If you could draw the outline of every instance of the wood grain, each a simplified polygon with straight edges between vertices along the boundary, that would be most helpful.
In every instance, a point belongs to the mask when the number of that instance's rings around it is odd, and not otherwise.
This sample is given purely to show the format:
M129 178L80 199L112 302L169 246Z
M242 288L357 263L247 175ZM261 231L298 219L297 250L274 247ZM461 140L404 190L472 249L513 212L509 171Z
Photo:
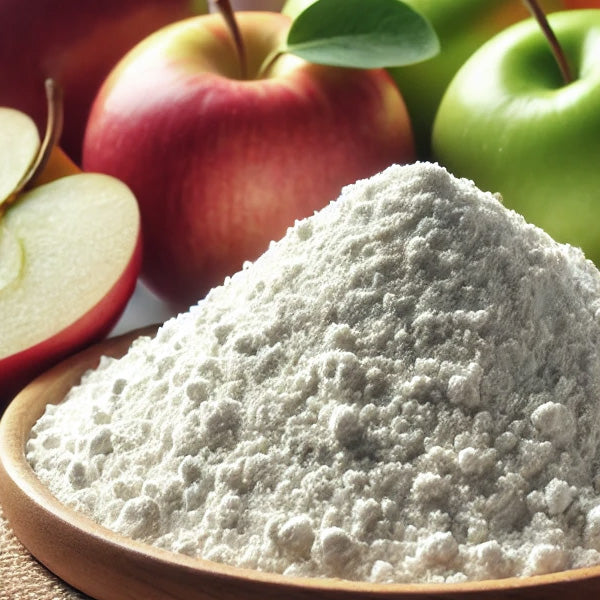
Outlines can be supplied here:
M70 584L98 600L423 600L440 599L449 600L482 599L486 600L584 598L600 597L600 567L575 570L523 579L516 578L460 584L434 585L386 585L323 579L293 578L236 568L171 553L130 540L95 524L91 520L59 503L37 479L25 459L24 448L30 429L44 411L46 404L60 402L70 387L77 383L85 370L96 365L101 355L121 356L140 333L150 335L156 330L146 328L99 344L60 364L28 385L9 406L0 423L0 501L14 532L27 549L50 570Z

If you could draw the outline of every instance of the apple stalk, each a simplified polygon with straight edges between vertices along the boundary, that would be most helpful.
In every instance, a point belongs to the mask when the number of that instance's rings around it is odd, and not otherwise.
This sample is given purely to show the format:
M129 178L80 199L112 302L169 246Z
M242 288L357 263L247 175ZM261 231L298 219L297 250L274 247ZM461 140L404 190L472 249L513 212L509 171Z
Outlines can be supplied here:
M521 0L538 23L548 42L551 50L557 63L564 81L565 85L572 83L574 79L569 65L564 52L554 32L550 26L547 18L538 1L539 0Z
M58 84L52 79L45 80L45 88L47 104L47 119L46 128L43 140L30 166L23 175L15 187L12 193L0 204L0 219L9 206L13 204L24 189L34 182L36 178L40 175L46 166L51 154L61 135L63 120L63 103L62 90Z
M217 8L223 17L232 36L234 41L239 62L241 79L243 80L247 78L248 74L246 52L244 41L242 36L235 16L235 12L232 7L230 0L214 0Z

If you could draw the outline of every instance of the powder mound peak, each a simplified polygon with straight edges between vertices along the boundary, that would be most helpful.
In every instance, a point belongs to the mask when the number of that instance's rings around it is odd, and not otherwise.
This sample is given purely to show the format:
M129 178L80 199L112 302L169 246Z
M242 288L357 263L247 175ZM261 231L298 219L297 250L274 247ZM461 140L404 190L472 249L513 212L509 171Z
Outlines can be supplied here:
M531 574L600 563L598 484L591 466L599 461L600 333L600 274L578 249L558 243L502 205L501 200L431 163L397 166L345 188L340 198L309 218L298 222L256 262L250 263L187 312L163 324L154 339L140 338L120 361L105 359L59 407L50 407L31 432L27 457L38 475L60 500L109 527L167 549L245 567L303 576L329 576L376 581L457 581Z

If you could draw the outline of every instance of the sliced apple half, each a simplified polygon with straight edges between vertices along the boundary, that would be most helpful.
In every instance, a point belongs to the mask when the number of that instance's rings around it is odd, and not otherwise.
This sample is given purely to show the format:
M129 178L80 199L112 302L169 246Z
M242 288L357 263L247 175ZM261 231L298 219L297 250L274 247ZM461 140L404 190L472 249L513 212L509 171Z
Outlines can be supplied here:
M134 289L141 262L140 218L136 200L127 186L113 177L90 173L70 174L74 167L60 150L53 151L46 170L59 179L48 182L48 174L42 173L38 180L46 182L14 196L14 190L35 160L40 148L39 136L34 124L34 134L20 112L0 107L0 244L0 408L30 379L60 359L101 338L107 333L123 311Z

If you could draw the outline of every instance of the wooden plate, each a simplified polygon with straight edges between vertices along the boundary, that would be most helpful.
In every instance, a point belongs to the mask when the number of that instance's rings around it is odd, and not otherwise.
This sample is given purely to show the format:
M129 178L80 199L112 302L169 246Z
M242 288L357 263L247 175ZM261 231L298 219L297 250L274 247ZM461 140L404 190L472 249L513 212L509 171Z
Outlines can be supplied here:
M0 423L0 501L14 532L28 550L51 571L74 587L99 600L363 600L424 600L428 599L463 600L468 598L548 600L563 598L591 598L600 596L600 567L575 570L523 579L517 578L460 584L412 585L359 583L329 579L294 578L227 566L172 553L127 539L104 528L58 502L38 480L25 459L24 448L30 429L43 412L46 404L60 402L69 388L76 383L85 370L96 365L101 355L121 356L127 349L131 341L141 334L151 334L156 330L146 328L118 338L110 339L67 360L32 382L10 404Z

